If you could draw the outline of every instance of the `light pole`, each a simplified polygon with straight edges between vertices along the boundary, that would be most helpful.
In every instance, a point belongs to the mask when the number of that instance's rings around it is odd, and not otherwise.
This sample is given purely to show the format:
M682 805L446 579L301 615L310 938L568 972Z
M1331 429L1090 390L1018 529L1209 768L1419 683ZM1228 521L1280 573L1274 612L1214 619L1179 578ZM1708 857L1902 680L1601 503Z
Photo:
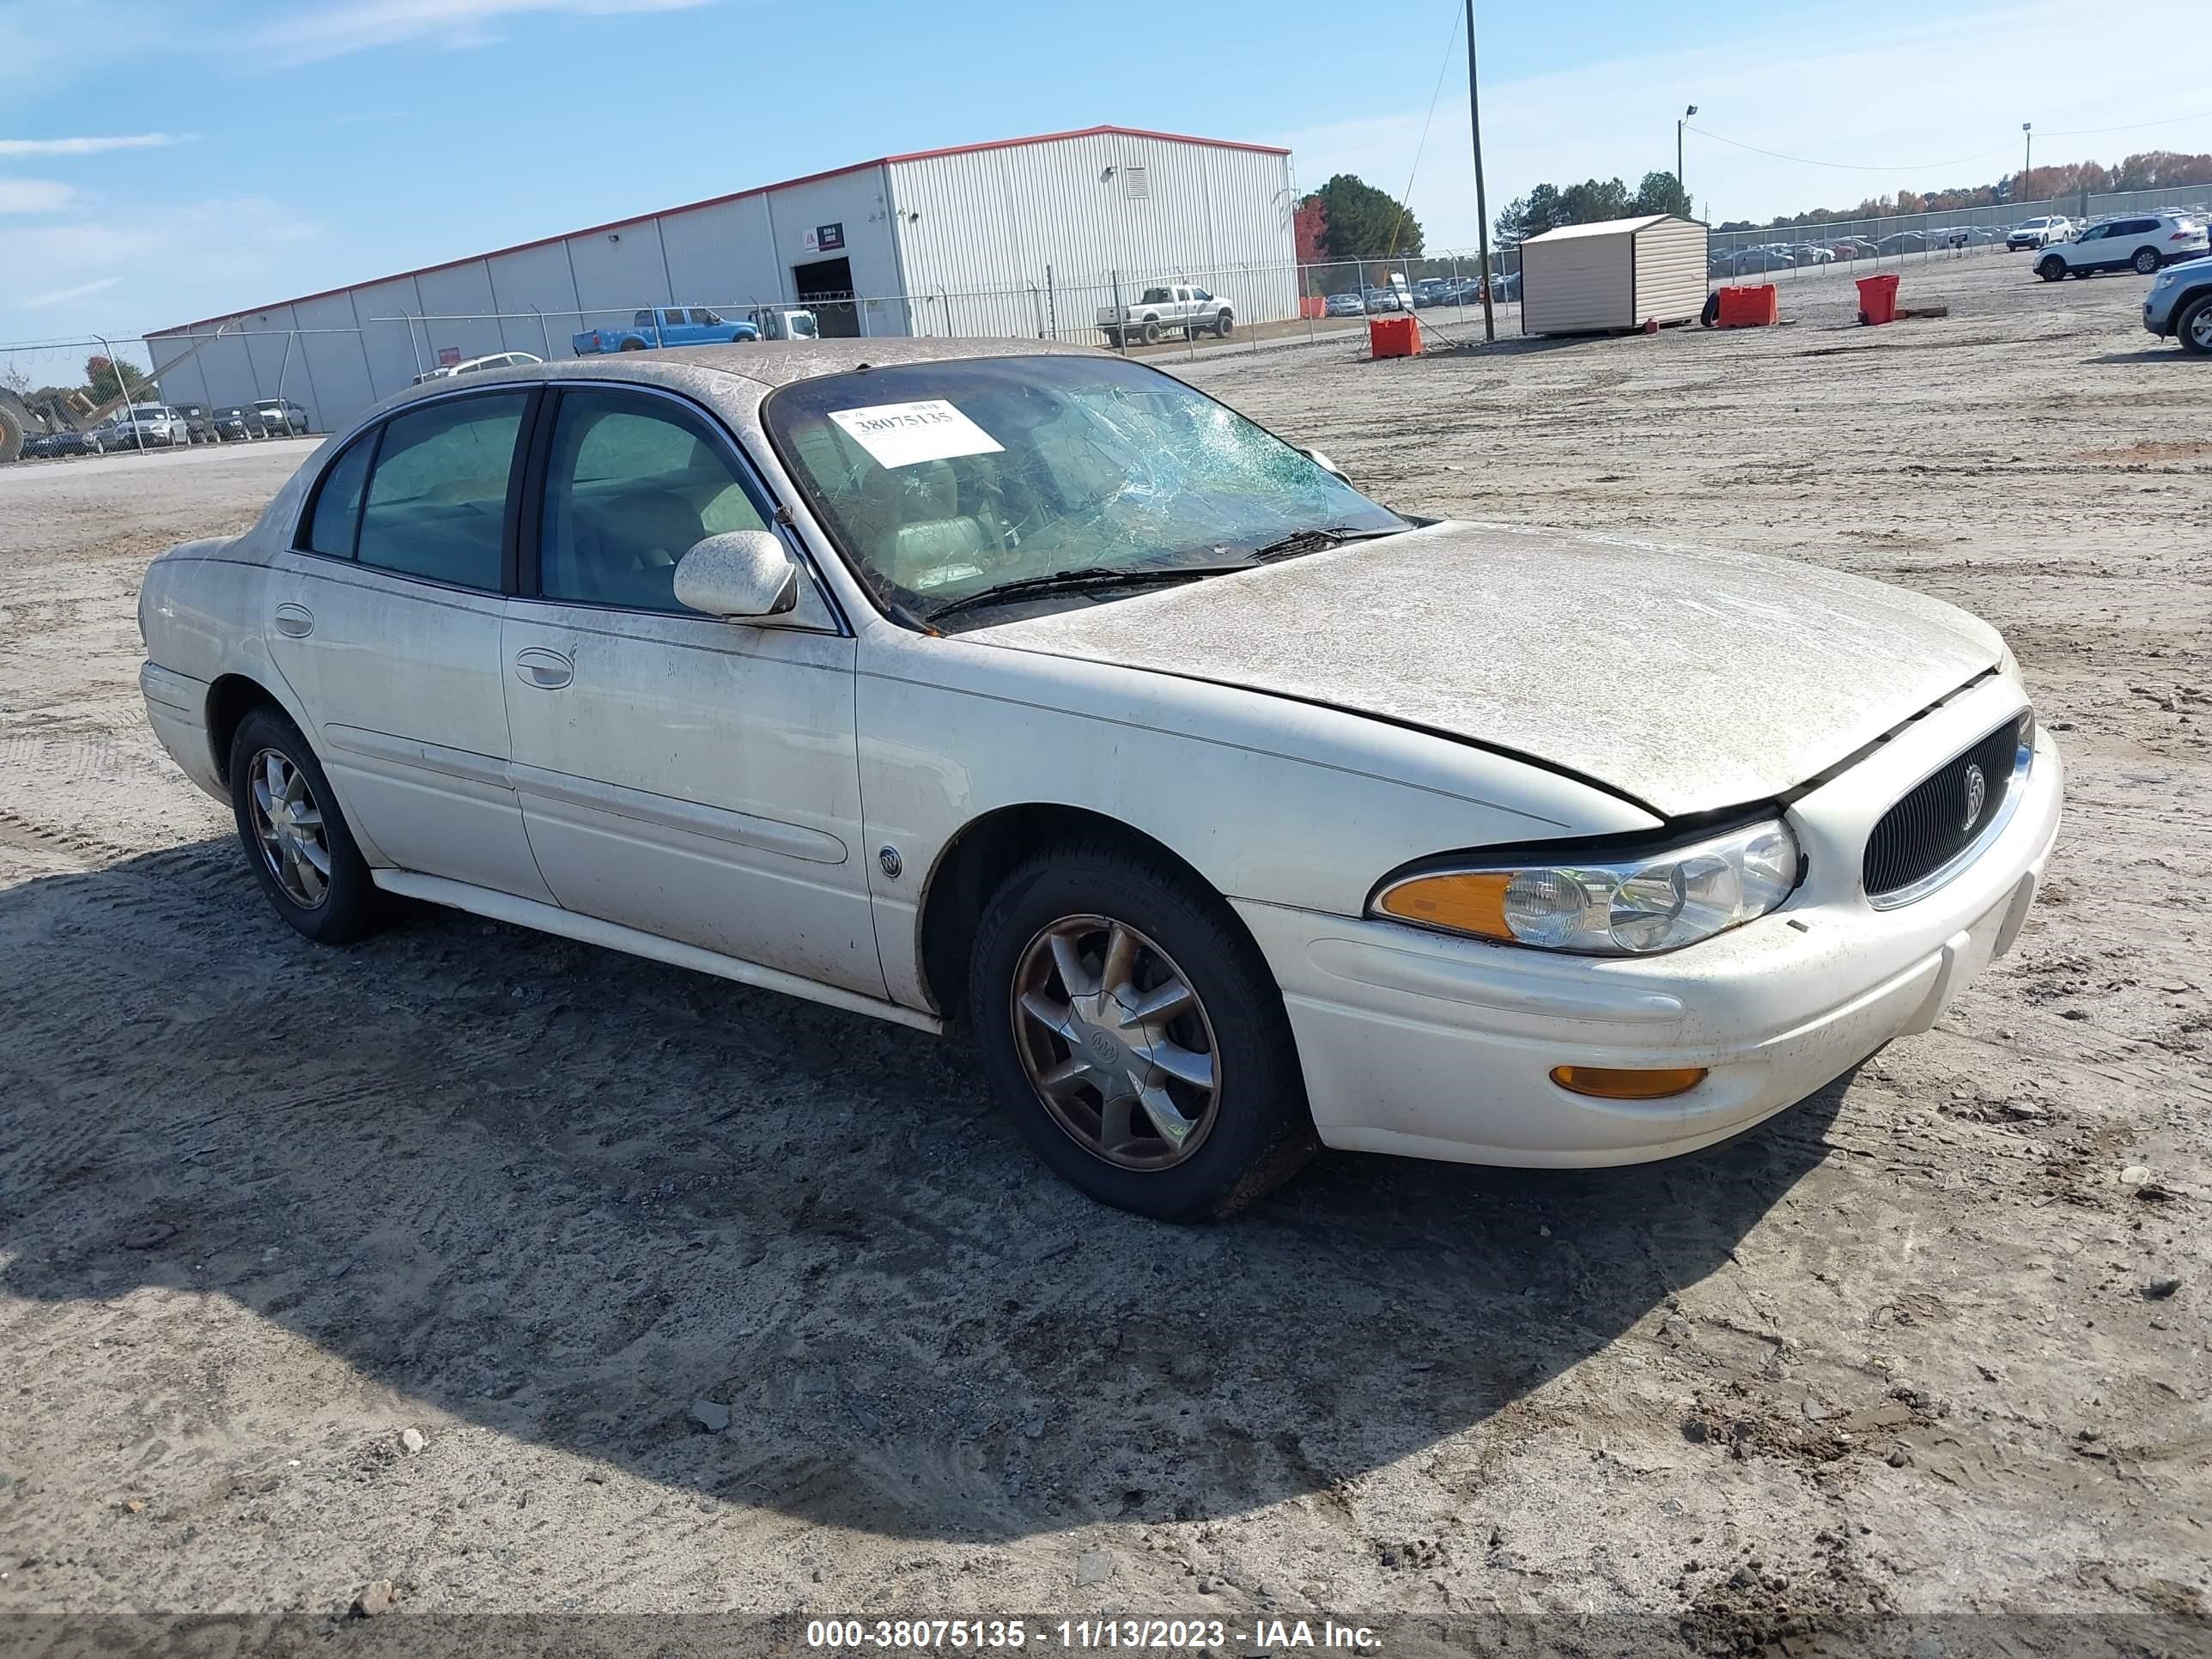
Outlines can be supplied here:
M1478 229L1486 340L1494 343L1496 337L1490 257L1489 232L1480 131L1476 44L1474 0L1466 0L1466 27L1470 96L1470 115L1478 211Z
M1698 106L1693 104L1686 106L1684 117L1677 120L1677 167L1675 175L1679 191L1686 208L1691 204L1684 176L1683 143L1684 128L1687 118L1698 113Z
M2022 130L2024 136L2024 160L2020 193L2022 200L2027 199L2029 175L2032 169L2032 122L2023 122Z

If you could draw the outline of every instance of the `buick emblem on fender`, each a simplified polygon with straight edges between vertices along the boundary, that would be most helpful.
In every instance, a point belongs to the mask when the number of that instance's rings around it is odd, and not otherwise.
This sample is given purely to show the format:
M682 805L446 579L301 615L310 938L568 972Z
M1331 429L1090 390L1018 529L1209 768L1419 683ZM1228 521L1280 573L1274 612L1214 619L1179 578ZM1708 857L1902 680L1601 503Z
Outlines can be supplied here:
M1978 764L1970 763L1966 770L1964 792L1965 808L1961 828L1970 831L1980 816L1986 799L1986 784L1984 773Z

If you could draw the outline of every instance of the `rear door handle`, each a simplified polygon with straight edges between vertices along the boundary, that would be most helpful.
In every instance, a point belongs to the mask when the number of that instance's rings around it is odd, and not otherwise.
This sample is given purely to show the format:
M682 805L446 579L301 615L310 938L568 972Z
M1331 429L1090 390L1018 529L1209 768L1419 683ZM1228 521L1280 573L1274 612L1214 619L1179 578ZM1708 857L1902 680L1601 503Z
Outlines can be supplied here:
M293 602L284 602L275 607L274 624L277 631L289 637L302 638L313 634L313 619L311 612L304 606Z
M560 653L544 647L528 647L518 653L515 659L516 676L526 684L542 689L560 689L572 683L574 670L573 661Z

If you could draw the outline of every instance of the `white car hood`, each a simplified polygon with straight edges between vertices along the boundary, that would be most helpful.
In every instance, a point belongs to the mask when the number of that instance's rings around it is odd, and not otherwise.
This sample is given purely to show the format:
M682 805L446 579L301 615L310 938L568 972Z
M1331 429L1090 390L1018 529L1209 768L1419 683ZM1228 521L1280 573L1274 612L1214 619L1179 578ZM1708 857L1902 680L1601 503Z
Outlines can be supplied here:
M1549 531L1446 523L1220 578L970 631L964 641L1202 679L1379 716L1567 769L1669 816L1759 801L1824 772L1999 662L2002 643L1994 629L1948 604L1889 585L1782 559Z

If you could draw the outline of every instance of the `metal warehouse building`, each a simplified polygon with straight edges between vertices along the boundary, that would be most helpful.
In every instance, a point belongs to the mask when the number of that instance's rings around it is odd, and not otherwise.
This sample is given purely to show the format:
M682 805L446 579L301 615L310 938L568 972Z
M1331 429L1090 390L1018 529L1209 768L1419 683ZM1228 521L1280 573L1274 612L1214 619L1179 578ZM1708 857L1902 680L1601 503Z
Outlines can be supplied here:
M1042 335L1096 343L1096 308L1152 283L1182 278L1218 288L1243 324L1297 316L1290 153L1277 148L1103 126L1072 132L896 155L148 334L155 366L202 348L161 377L163 398L221 406L283 395L306 406L318 431L337 425L440 364L507 350L565 358L574 332L629 322L640 307L685 305L737 316L754 304L811 306L824 335Z

